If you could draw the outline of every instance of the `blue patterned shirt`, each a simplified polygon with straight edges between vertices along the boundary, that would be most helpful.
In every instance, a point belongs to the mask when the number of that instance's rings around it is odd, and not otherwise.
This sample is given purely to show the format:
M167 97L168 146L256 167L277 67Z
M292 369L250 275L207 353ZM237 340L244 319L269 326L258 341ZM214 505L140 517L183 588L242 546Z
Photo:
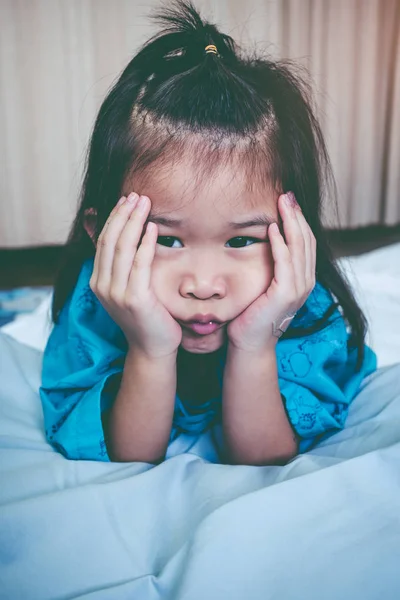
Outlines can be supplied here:
M124 334L106 311L90 288L89 283L93 268L93 258L84 261L76 286L61 311L59 321L52 329L43 357L42 383L40 390L47 438L50 444L69 459L109 461L101 419L102 412L110 407L118 392L128 348ZM363 379L377 369L376 354L366 345L362 368L356 372L357 349L352 344L342 315L337 308L322 331L294 338L280 339L276 346L278 378L282 399L292 426L300 438L299 451L304 453L325 436L343 428L350 404L357 392ZM176 395L170 442L182 433L199 434L221 421L221 393L219 397L210 400L201 405L184 402ZM318 282L307 300L291 323L290 327L306 327L322 316L334 301L332 295ZM225 347L217 372L221 391L226 353Z

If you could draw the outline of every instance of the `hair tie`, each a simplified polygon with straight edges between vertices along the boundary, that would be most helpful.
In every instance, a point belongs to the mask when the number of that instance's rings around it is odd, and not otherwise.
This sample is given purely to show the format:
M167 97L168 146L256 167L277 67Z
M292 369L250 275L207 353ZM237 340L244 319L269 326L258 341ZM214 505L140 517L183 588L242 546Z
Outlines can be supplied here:
M218 54L217 47L215 45L211 44L205 47L205 53L211 53Z

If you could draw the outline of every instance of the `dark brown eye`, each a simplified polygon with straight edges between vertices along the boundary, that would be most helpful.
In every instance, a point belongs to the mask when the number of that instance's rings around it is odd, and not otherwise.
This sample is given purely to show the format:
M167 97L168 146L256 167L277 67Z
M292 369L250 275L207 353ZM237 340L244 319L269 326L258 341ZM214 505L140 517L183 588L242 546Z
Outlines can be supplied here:
M258 243L267 242L267 240L248 236L238 236L228 241L227 244L231 243L236 244L232 247L235 249L239 249L248 247L254 245L254 243ZM157 241L159 244L169 248L174 249L173 247L174 242L177 241L181 243L176 237L172 236L158 236ZM250 244L245 243L250 240L252 243Z
M157 241L160 245L167 246L165 247L171 248L174 241L177 240L179 241L178 238L170 236L158 236Z
M233 238L227 243L229 243L236 240L242 240L247 241L249 240L253 242L258 243L264 241L257 238L246 236L238 236L240 237ZM248 247L250 246L246 246L240 245L239 246L235 246L235 248L241 248ZM254 243L250 244L253 245L253 244ZM241 243L240 241L239 244Z

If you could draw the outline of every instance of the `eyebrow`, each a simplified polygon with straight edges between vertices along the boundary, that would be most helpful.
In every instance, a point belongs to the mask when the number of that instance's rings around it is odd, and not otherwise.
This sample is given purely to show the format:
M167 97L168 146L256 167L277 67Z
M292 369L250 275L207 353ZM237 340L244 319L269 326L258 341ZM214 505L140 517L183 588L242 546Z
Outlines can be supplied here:
M239 222L235 221L228 223L228 226L234 229L238 229L251 227L262 226L268 226L276 221L276 219L267 215L268 214L262 214L258 215L249 220ZM176 219L149 214L148 221L151 221L157 224L163 225L167 227L179 227L185 224L185 220Z

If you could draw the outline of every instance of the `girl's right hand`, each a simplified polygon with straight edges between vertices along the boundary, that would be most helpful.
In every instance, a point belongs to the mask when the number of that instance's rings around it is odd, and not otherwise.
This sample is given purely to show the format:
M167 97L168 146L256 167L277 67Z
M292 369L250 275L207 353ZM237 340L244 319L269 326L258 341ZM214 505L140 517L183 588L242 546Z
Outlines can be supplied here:
M139 195L131 193L128 198L122 197L111 213L97 241L93 272L89 283L92 290L106 310L123 331L130 347L137 348L150 358L161 358L175 353L182 340L182 330L179 324L159 301L150 287L151 267L154 256L158 233L157 225L149 222L139 248L143 227L151 206L150 198L143 196L139 198L145 202L143 206L138 202Z

